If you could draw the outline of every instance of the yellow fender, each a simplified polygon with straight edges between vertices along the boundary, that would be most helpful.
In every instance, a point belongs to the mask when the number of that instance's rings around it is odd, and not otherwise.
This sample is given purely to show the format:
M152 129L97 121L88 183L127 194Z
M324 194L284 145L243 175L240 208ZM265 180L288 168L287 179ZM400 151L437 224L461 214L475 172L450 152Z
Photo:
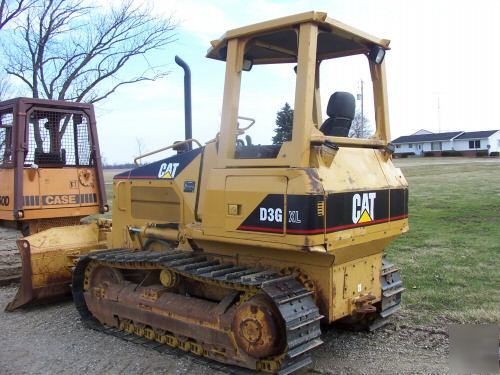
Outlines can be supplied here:
M110 230L101 227L96 223L91 224L52 228L24 238L17 241L17 246L21 255L22 265L22 274L20 287L14 299L6 306L6 311L12 311L20 307L36 302L57 300L72 293L70 286L72 275L72 269L79 257L93 251L107 249L106 233Z

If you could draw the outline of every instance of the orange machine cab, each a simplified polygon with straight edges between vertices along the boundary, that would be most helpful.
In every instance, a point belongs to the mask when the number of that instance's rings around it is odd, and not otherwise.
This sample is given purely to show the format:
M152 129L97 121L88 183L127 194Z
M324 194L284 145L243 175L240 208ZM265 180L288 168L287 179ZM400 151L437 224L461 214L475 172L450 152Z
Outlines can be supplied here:
M92 104L25 98L17 98L0 102L0 223L18 227L24 234L33 233L55 226L78 224L82 217L107 211L107 206L94 111Z

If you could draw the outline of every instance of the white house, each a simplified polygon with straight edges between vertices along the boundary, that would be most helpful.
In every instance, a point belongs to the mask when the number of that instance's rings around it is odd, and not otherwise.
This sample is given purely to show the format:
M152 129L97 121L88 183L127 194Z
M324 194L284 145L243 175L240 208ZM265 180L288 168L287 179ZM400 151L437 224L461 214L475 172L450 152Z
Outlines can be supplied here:
M392 141L395 146L395 155L424 155L424 153L439 156L444 152L456 151L465 156L492 155L490 153L500 153L500 130L495 130L466 132L462 131L439 133L433 133L422 129L411 135L399 137Z

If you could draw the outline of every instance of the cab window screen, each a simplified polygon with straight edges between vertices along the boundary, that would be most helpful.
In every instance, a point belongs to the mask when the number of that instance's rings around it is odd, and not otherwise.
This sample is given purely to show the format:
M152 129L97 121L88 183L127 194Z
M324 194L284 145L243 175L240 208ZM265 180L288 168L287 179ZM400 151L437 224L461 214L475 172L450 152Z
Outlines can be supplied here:
M88 166L92 164L91 147L89 132L89 125L87 117L79 113L74 113L36 110L31 113L27 131L28 151L25 158L25 165L60 166Z
M12 151L13 124L13 114L11 109L6 111L0 112L0 166L12 163L13 154Z

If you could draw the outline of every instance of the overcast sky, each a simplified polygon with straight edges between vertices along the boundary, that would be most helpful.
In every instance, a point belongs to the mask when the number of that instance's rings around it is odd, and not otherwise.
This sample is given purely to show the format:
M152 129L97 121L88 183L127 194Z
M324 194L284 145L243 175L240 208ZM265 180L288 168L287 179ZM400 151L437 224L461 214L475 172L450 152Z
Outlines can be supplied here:
M410 134L422 128L432 131L500 129L498 94L500 85L498 36L500 36L500 1L392 0L282 1L254 0L250 1L220 0L157 0L152 3L158 13L173 14L179 23L176 42L169 45L152 63L169 63L170 74L165 80L125 87L109 99L97 105L98 125L102 153L108 163L129 162L138 153L137 138L143 145L143 149L152 150L182 139L184 135L183 108L183 72L172 62L176 53L190 63L193 79L193 136L201 141L206 141L214 137L219 128L225 63L204 58L211 39L216 39L229 29L278 17L311 10L325 11L332 17L378 37L391 40L391 49L386 56L392 137ZM287 101L293 103L293 75L290 67L254 68L250 79L244 76L240 114L258 119L251 135L259 143L265 143L273 129L275 112ZM365 81L365 112L371 117L368 68L360 60L352 59L343 63L333 63L326 67L326 74L321 76L323 108L332 91L345 90L358 94L360 78Z

